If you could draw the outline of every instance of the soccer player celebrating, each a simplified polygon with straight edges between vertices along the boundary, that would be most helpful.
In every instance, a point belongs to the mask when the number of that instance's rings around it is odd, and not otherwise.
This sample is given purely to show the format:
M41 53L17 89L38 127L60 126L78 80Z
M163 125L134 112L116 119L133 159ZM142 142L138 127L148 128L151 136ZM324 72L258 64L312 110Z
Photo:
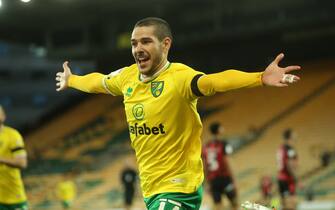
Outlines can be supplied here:
M27 200L25 192L23 183L21 178L20 169L23 169L27 167L27 156L26 152L24 148L24 143L22 137L18 131L8 126L4 125L4 123L6 116L4 110L0 105L0 210L27 210Z
M279 169L278 174L278 184L282 207L283 210L294 210L296 207L296 199L295 194L297 182L296 178L297 160L297 154L296 150L292 147L292 141L294 138L294 132L290 129L288 129L283 132L283 136L284 144L280 146L279 150L277 152L277 157Z
M288 83L296 82L300 78L288 73L301 68L297 66L290 66L282 68L277 65L285 56L281 53L263 72L255 73L247 73L235 70L231 70L207 75L181 63L170 63L167 58L173 40L171 31L167 22L159 18L149 18L141 19L136 23L132 32L131 39L132 53L136 63L105 75L98 73L93 73L82 76L72 74L67 61L63 65L63 71L56 74L57 92L70 87L89 93L102 93L117 96L123 96L126 114L131 140L131 144L135 151L139 169L139 174L143 196L148 209L170 210L187 209L199 209L202 197L202 184L204 177L201 156L201 140L202 124L196 106L198 98L202 96L210 96L218 92L222 92L233 89L264 85L280 87L288 86Z
M210 131L212 135L212 139L204 146L203 151L203 158L205 167L206 177L208 181L210 186L210 190L214 204L214 210L219 210L223 209L221 195L224 194L226 195L230 202L233 210L238 210L237 193L236 186L234 182L232 173L228 162L227 155L232 153L232 148L227 142L222 140L223 136L224 128L220 123L216 122L210 125Z

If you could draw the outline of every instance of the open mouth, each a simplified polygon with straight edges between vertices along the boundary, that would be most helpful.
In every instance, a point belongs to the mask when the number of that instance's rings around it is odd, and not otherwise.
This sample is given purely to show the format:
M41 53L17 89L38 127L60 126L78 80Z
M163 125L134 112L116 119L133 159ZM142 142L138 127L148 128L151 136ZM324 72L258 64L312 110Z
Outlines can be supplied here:
M141 59L137 59L138 63L141 65L145 64L148 60L149 62L149 58L139 58Z
M138 64L142 66L143 65L150 60L150 57L143 54L139 54L141 55L137 56L136 61L137 59Z

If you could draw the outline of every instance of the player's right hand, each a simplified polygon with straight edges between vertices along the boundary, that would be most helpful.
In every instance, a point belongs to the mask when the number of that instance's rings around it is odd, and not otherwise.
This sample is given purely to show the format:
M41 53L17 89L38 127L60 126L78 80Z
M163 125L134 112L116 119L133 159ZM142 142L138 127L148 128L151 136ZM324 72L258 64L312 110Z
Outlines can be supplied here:
M72 74L71 70L68 65L68 61L65 61L63 64L63 72L57 72L56 75L56 91L61 91L67 88L68 86L68 82L69 78Z

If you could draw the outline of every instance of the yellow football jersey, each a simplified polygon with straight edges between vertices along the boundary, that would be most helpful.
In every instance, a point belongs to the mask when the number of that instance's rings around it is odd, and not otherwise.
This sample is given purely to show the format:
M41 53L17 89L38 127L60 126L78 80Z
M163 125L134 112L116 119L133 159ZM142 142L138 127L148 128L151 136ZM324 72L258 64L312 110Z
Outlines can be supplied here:
M0 163L0 203L9 204L13 204L20 203L26 201L26 196L23 183L21 177L20 169L14 168ZM0 132L0 157L7 158L12 158L18 155L26 155L26 151L24 149L24 143L22 137L17 130L4 125Z
M57 187L57 194L58 198L62 200L63 201L73 201L76 195L76 187L74 182L69 180L65 181L63 181L58 184Z
M171 63L166 70L161 73L157 77L150 81L145 83L140 80L139 70L136 64L111 73L103 78L103 84L107 91L113 95L123 95L126 114L131 140L131 144L135 151L139 167L141 184L144 197L148 197L159 193L174 192L190 193L195 191L201 184L204 177L201 156L201 140L202 124L196 108L197 102L197 98L193 93L191 89L191 82L194 77L199 74L203 74L183 64L177 63Z

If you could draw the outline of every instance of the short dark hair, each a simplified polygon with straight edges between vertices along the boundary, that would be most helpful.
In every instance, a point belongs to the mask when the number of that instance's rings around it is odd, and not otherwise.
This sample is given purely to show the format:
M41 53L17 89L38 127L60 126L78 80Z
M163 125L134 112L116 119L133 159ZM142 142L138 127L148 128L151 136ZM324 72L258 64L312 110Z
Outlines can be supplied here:
M292 138L292 129L288 128L289 129L284 130L283 135L284 140L288 140Z
M210 128L210 132L215 135L219 133L220 122L219 124L219 122L215 122L209 125L211 126L208 128Z
M154 17L148 17L138 21L135 25L134 28L138 27L147 26L155 26L155 35L161 42L164 38L168 37L172 40L173 39L171 29L168 23L164 20L160 18Z

